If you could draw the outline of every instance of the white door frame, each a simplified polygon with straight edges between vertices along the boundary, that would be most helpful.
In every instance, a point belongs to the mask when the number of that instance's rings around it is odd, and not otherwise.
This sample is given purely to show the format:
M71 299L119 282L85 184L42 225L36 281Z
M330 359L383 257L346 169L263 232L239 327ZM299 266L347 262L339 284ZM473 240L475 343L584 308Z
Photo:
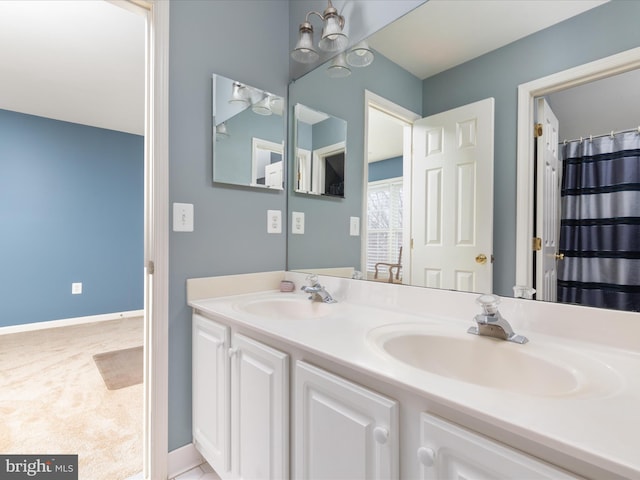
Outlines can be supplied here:
M568 88L581 85L617 74L640 68L640 47L607 57L522 84L518 86L517 139L517 197L516 234L516 285L532 287L532 263L531 259L533 232L533 194L534 146L535 140L533 135L534 115L534 98Z
M360 269L366 276L367 228L367 209L368 161L369 107L373 107L390 115L410 125L422 116L368 90L365 90L364 115L364 144L363 148L364 156L362 202L362 221L365 234L361 236L361 254ZM410 259L411 253L410 247L411 195L411 182L403 181L403 250L405 257ZM412 129L408 128L404 131L403 148L403 178L411 178L412 150ZM403 266L403 278L410 278L410 262L406 262Z
M145 199L144 296L144 343L145 347L144 372L143 450L143 478L147 480L168 478L168 281L168 251L169 213L168 164L169 154L168 145L169 67L169 17L170 5L168 0L107 0L131 9L136 8L146 10L145 81L145 135L144 139L145 163L144 195Z

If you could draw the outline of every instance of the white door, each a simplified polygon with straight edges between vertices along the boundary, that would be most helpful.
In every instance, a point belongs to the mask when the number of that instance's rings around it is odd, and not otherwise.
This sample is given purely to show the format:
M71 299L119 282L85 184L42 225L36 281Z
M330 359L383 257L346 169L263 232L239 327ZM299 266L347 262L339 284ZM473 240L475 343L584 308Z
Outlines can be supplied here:
M417 459L420 464L422 480L456 480L463 479L486 480L504 479L575 480L579 478L535 459L516 450L496 442L446 421L438 417L423 413L420 418L421 441L417 452Z
M272 480L289 478L289 390L288 355L242 335L234 334L232 340L232 347L229 351L231 358L231 406L231 433L233 478Z
M536 236L541 238L541 250L537 251L535 257L535 263L537 299L556 302L557 298L557 261L560 220L559 216L560 202L560 188L561 172L558 149L559 131L559 122L544 98L539 98L537 102L537 112L538 124L541 129L537 138L536 149L537 203Z
M494 152L494 98L483 100L418 120L414 122L411 201L411 232L413 247L411 251L411 285L477 292L491 292L493 279L492 257L493 253L493 174Z
M311 151L300 148L297 148L297 176L296 191L304 193L311 193L311 179L312 175L311 166Z
M229 329L226 327L200 315L193 314L193 364L192 368L193 396L193 433L194 443L197 449L212 467L222 475L230 469L230 451L229 390L230 386L228 349L229 343Z
M297 362L295 374L295 462L293 478L309 480L330 480L335 479L366 480L399 479L398 403L394 401L330 373L303 362Z
M272 163L265 166L265 187L283 189L283 161L277 161L279 162Z

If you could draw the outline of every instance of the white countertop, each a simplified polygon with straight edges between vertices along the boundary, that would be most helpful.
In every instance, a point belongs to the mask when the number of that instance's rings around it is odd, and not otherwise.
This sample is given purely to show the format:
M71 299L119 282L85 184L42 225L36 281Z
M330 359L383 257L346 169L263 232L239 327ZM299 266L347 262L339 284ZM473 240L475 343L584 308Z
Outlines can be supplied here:
M322 278L321 282L340 302L323 306L331 309L330 313L317 318L295 319L249 313L239 306L254 300L307 295L301 292L283 293L274 290L222 297L190 300L189 305L201 312L225 318L229 323L242 326L368 374L517 435L626 478L640 478L640 352L607 341L603 344L548 334L549 327L534 328L537 319L526 312L512 323L516 332L529 338L529 344L512 346L543 352L549 346L596 366L595 376L604 374L609 382L604 390L594 391L579 388L573 393L560 396L532 395L455 380L415 368L390 357L372 344L370 337L372 330L392 324L403 325L433 326L444 333L464 336L478 307L471 302L476 296L454 292L436 292L424 290L432 307L402 298L401 309L397 296L409 295L401 290L384 289L385 295L380 296L380 287L359 282ZM520 312L521 304L507 302L505 310L514 315ZM623 317L621 325L613 321L617 328L628 323L629 317ZM300 281L300 277L287 272L287 277ZM456 299L456 305L446 305ZM477 337L481 341L494 340ZM460 308L466 314L460 317ZM586 378L587 383L596 379ZM586 320L587 327L593 322Z

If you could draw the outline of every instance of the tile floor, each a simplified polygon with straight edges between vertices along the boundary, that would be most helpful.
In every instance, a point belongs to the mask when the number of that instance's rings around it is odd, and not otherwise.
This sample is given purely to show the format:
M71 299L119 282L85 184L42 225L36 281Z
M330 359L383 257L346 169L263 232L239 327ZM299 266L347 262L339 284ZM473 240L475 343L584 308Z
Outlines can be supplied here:
M215 473L211 466L207 463L203 464L177 476L169 480L220 480L219 476Z
M214 471L210 465L209 466L206 462L201 465L179 475L175 477L170 478L169 480L220 480L220 478ZM134 476L125 480L145 480L141 471L140 473Z

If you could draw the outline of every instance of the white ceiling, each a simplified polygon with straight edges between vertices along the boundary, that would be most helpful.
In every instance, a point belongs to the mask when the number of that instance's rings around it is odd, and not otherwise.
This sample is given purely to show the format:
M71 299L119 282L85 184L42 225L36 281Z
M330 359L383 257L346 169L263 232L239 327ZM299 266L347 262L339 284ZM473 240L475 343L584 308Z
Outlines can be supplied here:
M145 21L143 16L103 0L63 1L54 0L30 1L0 0L0 107L3 109L136 134L144 134L144 117Z
M470 60L607 2L609 0L430 0L368 38L370 46L420 79L424 79ZM368 144L369 161L376 161L402 155L402 135L398 133L398 122L390 116L376 113L370 125L371 130Z
M424 79L496 49L607 2L609 0L430 0L370 37L369 45L376 50L419 78Z
M0 78L0 108L104 128L139 134L144 132L144 17L102 0L0 0ZM430 0L371 37L370 46L421 78L425 78L601 4L605 0ZM372 136L387 148L398 150L381 134ZM381 127L381 133L394 129ZM374 151L383 151L375 146Z
M559 121L559 134L561 140L573 140L582 137L596 136L640 127L640 71L638 69L547 95L548 102Z

